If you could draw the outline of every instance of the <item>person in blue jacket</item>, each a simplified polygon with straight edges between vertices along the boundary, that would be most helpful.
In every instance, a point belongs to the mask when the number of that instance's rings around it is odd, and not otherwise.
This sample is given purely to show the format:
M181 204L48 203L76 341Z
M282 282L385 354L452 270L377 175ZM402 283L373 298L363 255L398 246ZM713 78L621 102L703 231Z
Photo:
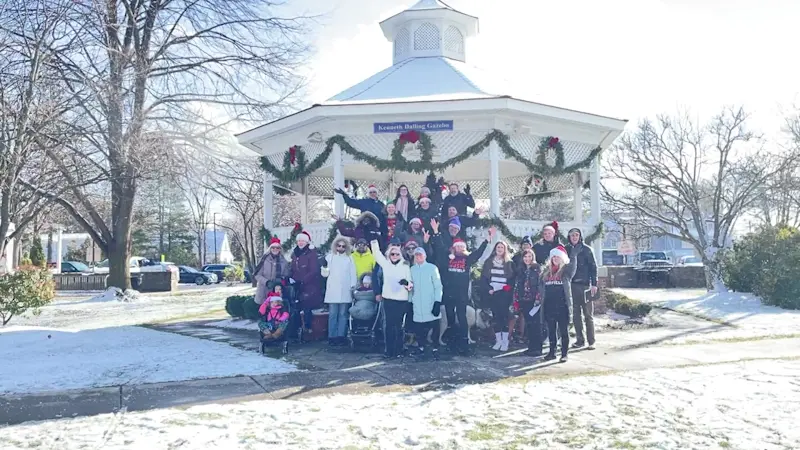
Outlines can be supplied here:
M387 223L385 213L385 206L383 202L378 199L378 191L375 185L369 185L367 189L368 195L366 198L356 199L352 198L343 190L339 188L334 189L334 192L341 195L344 201L347 206L358 210L362 212L369 212L373 214L378 218L380 231L383 237L387 237Z

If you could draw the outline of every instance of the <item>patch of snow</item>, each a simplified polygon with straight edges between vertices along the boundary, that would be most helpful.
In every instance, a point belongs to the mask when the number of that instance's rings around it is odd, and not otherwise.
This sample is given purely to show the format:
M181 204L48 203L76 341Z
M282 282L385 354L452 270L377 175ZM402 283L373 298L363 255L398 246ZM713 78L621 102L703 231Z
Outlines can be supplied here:
M630 319L632 317L625 315L616 313L616 312L609 310L606 314L607 317L612 321L626 321Z
M170 320L182 317L207 314L214 311L224 311L225 299L232 295L248 295L254 293L254 288L238 286L236 287L220 287L210 291L167 293L154 293L140 294L139 300L134 302L104 301L91 302L86 299L75 301L58 300L40 309L41 314L37 316L29 315L14 318L11 323L15 325L79 330L139 324Z
M132 289L128 289L124 291L116 287L109 287L106 291L89 299L84 301L86 303L111 302L115 301L122 302L134 302L139 300L141 294L137 291Z
M712 333L704 334L702 340L741 339L768 336L786 336L800 334L800 310L787 310L772 306L763 305L760 298L748 293L726 292L707 292L703 290L665 289L613 289L616 291L631 298L681 312L732 325L728 327L723 327ZM695 342L698 337L681 337L682 342Z
M246 319L226 319L216 322L206 323L205 326L227 329L234 329L245 330L258 331L258 322Z
M293 365L252 352L236 349L228 344L136 327L120 327L91 330L67 330L11 326L0 329L0 361L11 361L11 364L0 364L0 394L37 392L118 385L161 382L242 375L284 373L296 370Z
M792 426L800 417L800 388L795 381L800 377L800 361L756 361L676 369L651 370L604 376L592 376L519 383L494 383L415 393L379 393L364 395L337 395L294 400L269 400L154 410L24 424L3 428L5 449L56 448L67 450L90 448L117 449L142 448L219 449L250 448L382 448L386 449L449 448L489 449L506 448L656 448L668 450L727 448L769 450L800 448L800 427Z

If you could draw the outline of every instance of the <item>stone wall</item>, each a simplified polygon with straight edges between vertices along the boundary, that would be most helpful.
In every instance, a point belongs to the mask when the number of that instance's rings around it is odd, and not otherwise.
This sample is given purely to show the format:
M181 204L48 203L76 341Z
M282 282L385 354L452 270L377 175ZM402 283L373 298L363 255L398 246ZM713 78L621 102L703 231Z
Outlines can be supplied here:
M598 271L599 283L602 287L613 288L705 288L705 283L704 267L676 267L667 273L639 273L629 266L604 266Z
M143 272L133 275L139 278L139 283L136 289L141 292L171 292L177 290L178 286L178 274L171 271L167 271L163 272Z

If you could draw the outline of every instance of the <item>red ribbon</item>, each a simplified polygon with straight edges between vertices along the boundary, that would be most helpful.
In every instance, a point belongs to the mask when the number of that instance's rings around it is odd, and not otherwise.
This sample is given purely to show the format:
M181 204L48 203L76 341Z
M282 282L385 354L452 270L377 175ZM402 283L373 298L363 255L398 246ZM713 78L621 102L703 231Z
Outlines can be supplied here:
M551 137L548 142L548 146L551 148L555 147L559 142L559 138L557 137Z
M294 165L296 161L297 146L291 146L289 150L290 159L290 163Z
M420 137L418 132L414 131L415 130L411 130L406 132L401 133L399 138L401 142L408 143L416 143L418 142Z

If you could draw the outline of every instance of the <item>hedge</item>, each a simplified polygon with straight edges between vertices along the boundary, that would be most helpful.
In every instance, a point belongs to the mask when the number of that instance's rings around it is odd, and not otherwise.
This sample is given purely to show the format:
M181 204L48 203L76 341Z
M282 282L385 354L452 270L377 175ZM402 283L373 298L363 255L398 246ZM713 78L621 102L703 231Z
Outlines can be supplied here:
M228 297L226 300L225 310L231 317L255 320L259 320L261 317L258 310L260 306L254 302L254 296L245 296L240 295Z
M651 305L630 298L624 295L608 290L604 291L604 296L606 300L606 306L619 314L625 315L634 318L646 317L652 309Z

